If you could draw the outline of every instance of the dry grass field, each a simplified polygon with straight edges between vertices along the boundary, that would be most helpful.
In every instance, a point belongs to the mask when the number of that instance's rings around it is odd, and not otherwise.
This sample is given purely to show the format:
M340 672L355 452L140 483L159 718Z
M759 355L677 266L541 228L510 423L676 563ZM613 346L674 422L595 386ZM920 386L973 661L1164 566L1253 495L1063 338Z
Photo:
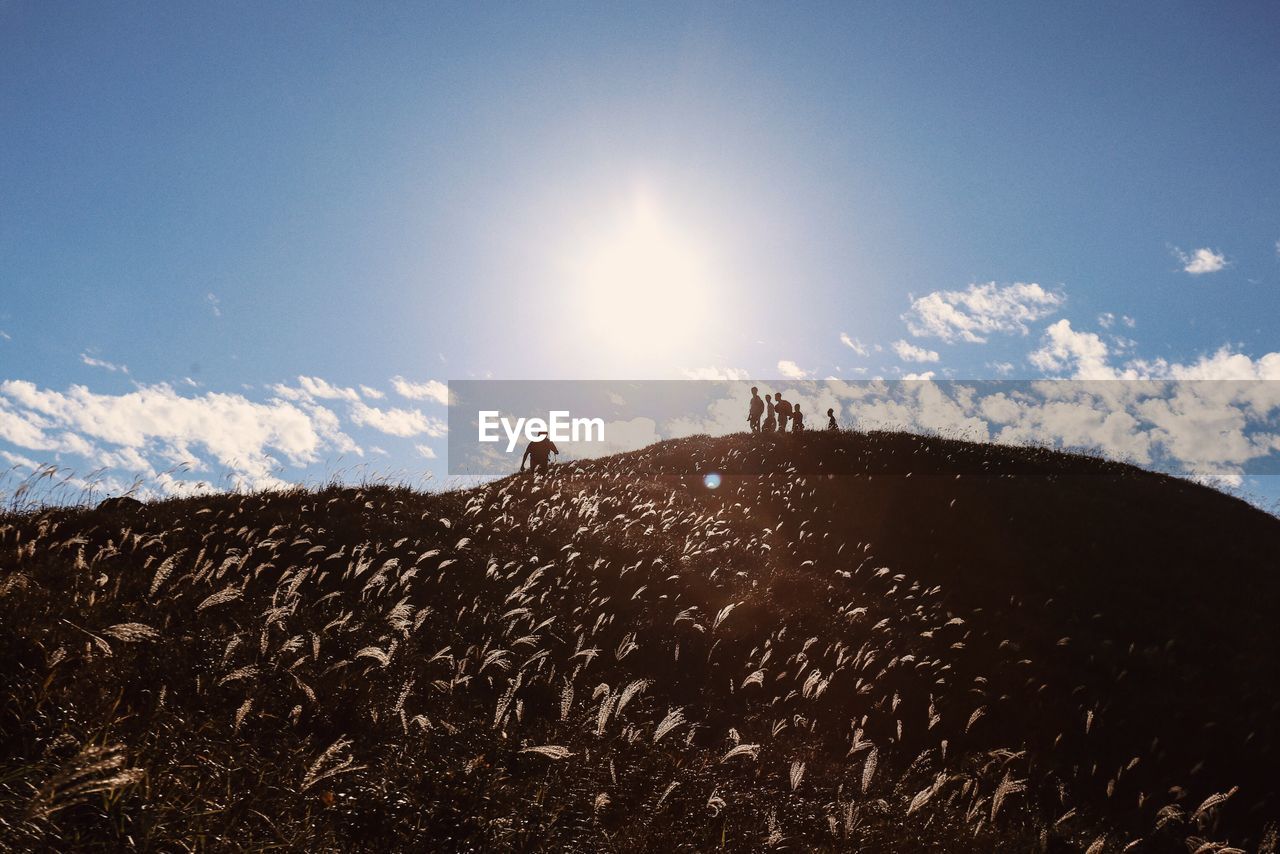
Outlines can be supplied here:
M900 434L813 433L796 436L695 437L467 490L427 494L383 485L173 500L137 507L16 509L0 518L0 844L14 850L901 850L1274 851L1280 806L1279 520L1211 489L1093 458Z

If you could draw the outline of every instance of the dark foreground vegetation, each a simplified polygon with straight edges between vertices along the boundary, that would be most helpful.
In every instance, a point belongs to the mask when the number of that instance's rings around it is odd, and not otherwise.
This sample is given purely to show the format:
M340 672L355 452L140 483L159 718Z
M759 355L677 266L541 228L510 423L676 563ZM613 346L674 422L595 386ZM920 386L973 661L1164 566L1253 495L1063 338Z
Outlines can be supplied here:
M97 510L54 509L0 517L0 849L195 850L903 850L1274 851L1280 806L1280 633L1276 618L1280 521L1216 491L1100 460L894 434L695 438L460 493L426 494L385 487L224 496ZM725 475L719 490L703 485L707 471Z

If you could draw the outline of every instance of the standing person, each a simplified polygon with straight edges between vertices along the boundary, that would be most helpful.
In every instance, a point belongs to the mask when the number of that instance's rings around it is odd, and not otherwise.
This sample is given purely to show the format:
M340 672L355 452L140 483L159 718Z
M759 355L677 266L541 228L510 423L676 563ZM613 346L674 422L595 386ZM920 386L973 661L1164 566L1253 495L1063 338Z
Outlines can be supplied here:
M839 430L838 425L835 417L833 408L829 408L827 412L828 419L827 430Z
M775 394L775 410L778 422L778 432L786 432L788 422L792 415L793 408L791 403L783 399L782 393Z
M748 420L751 432L760 432L761 426L761 419L765 409L764 403L760 398L758 394L758 387L751 387L751 398L749 406Z
M540 439L529 442L523 455L519 471L524 472L526 461L531 461L531 471L535 472L549 467L549 460L552 453L558 455L558 449L547 433Z
M764 399L767 407L767 414L762 428L764 432L772 432L776 430L777 426L777 422L775 412L775 407L772 395L766 394Z
M792 418L793 425L792 432L800 432L804 430L804 418L799 402L794 407Z

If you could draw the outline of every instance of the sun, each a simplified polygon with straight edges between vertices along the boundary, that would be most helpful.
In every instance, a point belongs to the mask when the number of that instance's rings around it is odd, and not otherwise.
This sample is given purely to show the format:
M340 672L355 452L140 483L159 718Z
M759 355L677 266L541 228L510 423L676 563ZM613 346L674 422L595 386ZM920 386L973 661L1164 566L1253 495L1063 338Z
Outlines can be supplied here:
M688 230L675 227L650 196L638 193L632 205L578 248L572 269L570 294L577 316L595 345L621 357L674 358L705 340L715 322L714 304L718 290L713 264Z

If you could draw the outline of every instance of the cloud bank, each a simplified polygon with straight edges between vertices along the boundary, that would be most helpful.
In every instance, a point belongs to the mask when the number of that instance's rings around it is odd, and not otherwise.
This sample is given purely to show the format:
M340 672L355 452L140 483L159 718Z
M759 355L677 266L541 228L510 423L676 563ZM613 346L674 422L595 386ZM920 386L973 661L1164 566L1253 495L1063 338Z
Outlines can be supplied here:
M1065 303L1063 294L1049 291L1035 283L1018 283L1002 286L989 282L984 284L970 284L965 290L937 291L912 300L911 307L902 317L912 335L919 337L936 337L948 343L958 342L985 343L993 333L1028 335L1030 324L1050 316Z
M340 429L338 416L330 410L305 402L275 398L266 402L254 402L241 395L212 392L193 397L183 397L167 384L139 385L134 391L118 395L94 393L84 386L74 385L66 392L40 388L28 381L0 381L0 440L31 451L79 456L92 466L119 469L155 479L160 468L187 465L193 470L217 475L217 468L227 473L234 482L253 488L282 485L276 473L283 462L299 467L318 462L325 451L362 454L360 446Z

